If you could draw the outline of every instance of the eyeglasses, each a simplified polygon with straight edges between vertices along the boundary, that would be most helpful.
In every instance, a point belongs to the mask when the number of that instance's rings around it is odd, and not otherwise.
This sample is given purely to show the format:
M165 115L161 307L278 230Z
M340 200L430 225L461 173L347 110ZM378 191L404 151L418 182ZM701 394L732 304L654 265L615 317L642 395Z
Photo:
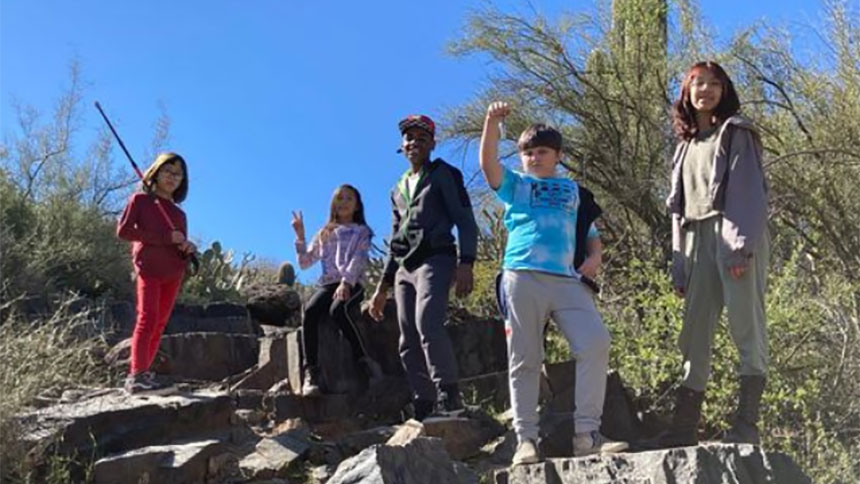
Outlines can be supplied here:
M162 173L166 176L172 177L172 178L180 180L184 178L184 173L180 171L173 171L165 169L160 172Z

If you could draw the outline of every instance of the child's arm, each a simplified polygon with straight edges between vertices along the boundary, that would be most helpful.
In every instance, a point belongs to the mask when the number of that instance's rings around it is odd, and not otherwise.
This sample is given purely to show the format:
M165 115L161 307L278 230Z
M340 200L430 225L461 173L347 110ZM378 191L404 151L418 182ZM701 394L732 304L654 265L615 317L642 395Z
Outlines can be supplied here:
M594 225L592 223L586 243L586 252L587 256L577 271L582 275L591 279L595 279L602 263L602 243Z
M368 264L369 259L370 241L370 232L368 228L363 227L361 233L357 234L358 239L355 251L353 253L352 257L344 270L345 274L341 282L347 283L350 287L354 286L361 278Z
M139 228L138 223L141 207L141 200L148 195L140 194L136 194L131 198L118 222L116 232L117 237L127 241L140 242L148 245L159 246L166 246L184 242L184 235L181 240L177 240L176 231L172 232L168 230L164 231L157 231L147 230Z
M302 211L298 212L292 212L293 218L291 224L295 232L296 236L295 246L299 265L302 270L306 269L319 260L320 244L317 236L314 237L308 249L305 238L305 232Z
M451 176L440 180L440 185L443 201L449 216L457 228L459 247L459 263L455 277L456 283L456 293L458 297L464 297L471 293L473 286L473 277L472 266L477 256L477 245L478 229L471 203L461 172L452 166L450 170Z
M510 106L504 102L493 102L488 107L485 119L479 152L481 169L491 189L496 190L501 184L503 174L503 170L498 158L498 144L500 136L500 131L499 124L510 112Z
M369 310L371 317L378 322L382 321L385 302L387 298L388 290L394 282L395 275L399 265L395 258L390 246L391 241L396 236L400 226L401 220L400 214L392 195L391 199L392 211L392 224L391 239L389 239L389 246L388 253L386 258L382 276L379 281L371 300Z

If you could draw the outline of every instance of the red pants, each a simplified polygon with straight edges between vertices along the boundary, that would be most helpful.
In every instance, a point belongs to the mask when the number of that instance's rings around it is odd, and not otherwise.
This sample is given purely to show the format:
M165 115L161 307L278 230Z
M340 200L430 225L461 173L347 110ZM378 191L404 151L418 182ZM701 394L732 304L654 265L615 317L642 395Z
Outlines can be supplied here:
M131 358L130 373L134 375L143 372L148 371L154 360L160 343L160 339L169 319L182 282L182 276L175 279L154 279L137 276L137 318L132 337L131 346Z

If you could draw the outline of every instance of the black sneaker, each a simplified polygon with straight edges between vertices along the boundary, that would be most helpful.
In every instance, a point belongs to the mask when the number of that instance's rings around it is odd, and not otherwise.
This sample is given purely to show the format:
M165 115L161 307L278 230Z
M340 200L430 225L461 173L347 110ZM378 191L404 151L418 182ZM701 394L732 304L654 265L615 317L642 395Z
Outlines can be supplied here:
M457 383L448 385L442 385L439 395L438 410L437 408L439 414L445 416L457 416L464 412L465 408L462 401Z
M413 411L413 418L419 421L422 421L433 414L435 409L435 403L431 400L420 399L416 399L412 401Z
M302 395L308 397L321 395L322 393L320 386L320 376L318 367L306 367L304 373L303 383L301 391Z
M134 394L152 391L159 388L149 372L143 372L134 374L127 377L124 383L124 389L129 394Z

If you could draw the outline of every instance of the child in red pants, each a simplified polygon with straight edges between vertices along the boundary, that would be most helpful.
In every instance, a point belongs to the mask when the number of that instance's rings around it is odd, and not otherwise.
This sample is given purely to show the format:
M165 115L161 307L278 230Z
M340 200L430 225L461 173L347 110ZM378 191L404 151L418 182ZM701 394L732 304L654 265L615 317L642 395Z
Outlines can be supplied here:
M132 243L133 264L136 272L137 316L131 342L131 361L129 375L125 382L125 388L128 394L157 389L159 385L149 370L157 352L161 336L168 321L184 275L187 255L195 252L196 248L187 238L187 223L185 213L176 205L185 199L188 191L188 178L186 162L176 153L161 153L143 175L142 191L131 196L117 227L117 236ZM171 221L175 231L165 218L165 212Z

